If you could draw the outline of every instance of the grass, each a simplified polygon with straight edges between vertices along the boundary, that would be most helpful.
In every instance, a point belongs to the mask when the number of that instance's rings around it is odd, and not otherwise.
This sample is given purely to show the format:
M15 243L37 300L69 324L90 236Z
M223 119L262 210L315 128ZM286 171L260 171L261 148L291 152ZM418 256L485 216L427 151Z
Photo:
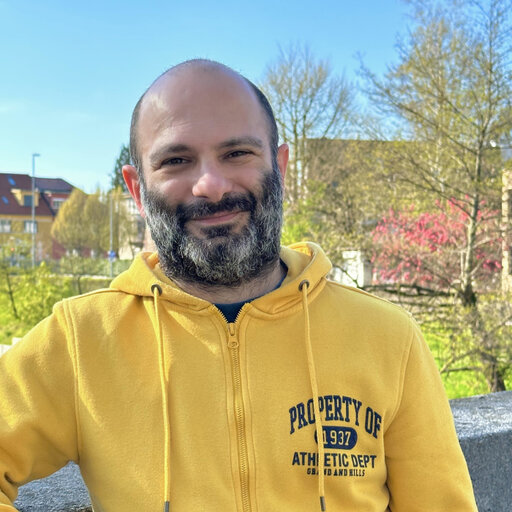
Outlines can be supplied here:
M477 370L467 370L465 371L455 371L443 372L441 376L448 398L452 399L465 397L488 393L489 388L481 371ZM449 333L441 327L430 324L422 327L425 340L433 354L439 369L441 369L449 354ZM479 367L480 363L469 356L453 365L453 369L464 367ZM512 377L505 381L507 390L512 388Z
M22 337L37 323L50 313L54 303L63 298L71 295L78 294L76 283L72 281L72 278L58 275L53 275L38 288L34 286L17 288L18 281L15 276L13 283L16 289L15 295L16 305L20 318L15 317L9 298L5 290L0 289L0 344L10 345L14 337ZM108 287L111 280L103 277L99 278L87 276L80 279L81 292L85 293L100 288Z

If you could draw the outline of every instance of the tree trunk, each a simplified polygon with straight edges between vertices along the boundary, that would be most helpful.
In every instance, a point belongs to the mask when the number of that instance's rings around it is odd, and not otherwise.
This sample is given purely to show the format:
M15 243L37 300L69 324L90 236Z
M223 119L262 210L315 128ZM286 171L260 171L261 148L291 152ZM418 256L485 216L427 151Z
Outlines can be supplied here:
M465 306L472 307L476 305L477 298L473 286L473 275L475 254L476 232L480 203L480 198L477 193L473 199L471 211L468 221L467 230L467 239L464 262L463 265L461 279L462 291L461 296L463 305Z
M490 392L494 392L505 391L506 389L503 371L500 368L496 357L488 354L484 354L483 360L485 360L485 367L484 371L486 375L487 384L488 384Z
M15 318L19 320L19 314L18 314L15 302L13 289L8 269L6 268L4 273L6 281L7 289L7 294L9 297L11 305L12 310Z

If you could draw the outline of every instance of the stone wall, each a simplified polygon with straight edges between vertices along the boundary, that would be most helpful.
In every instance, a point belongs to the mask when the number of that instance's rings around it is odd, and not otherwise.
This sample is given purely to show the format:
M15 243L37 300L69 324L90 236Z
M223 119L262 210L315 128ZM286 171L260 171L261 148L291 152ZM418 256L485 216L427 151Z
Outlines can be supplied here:
M450 401L461 446L465 454L473 483L479 512L511 512L512 505L512 391L497 393ZM18 499L15 504L20 512L84 512L89 509L90 501L78 469L75 465L71 464L48 478L30 483L20 488Z
M512 508L512 391L495 393L450 401L461 446L465 455L473 484L479 512L510 512Z

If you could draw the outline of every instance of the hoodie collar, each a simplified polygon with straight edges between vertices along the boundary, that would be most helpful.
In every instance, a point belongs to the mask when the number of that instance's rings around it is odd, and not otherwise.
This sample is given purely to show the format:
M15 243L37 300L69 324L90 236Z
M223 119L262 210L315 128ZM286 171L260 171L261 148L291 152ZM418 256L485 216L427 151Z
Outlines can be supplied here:
M281 287L255 300L251 304L262 313L275 314L295 305L300 305L301 298L297 291L299 283L306 278L310 284L308 294L312 300L325 284L325 277L331 268L331 264L321 248L316 244L309 242L304 242L281 248L280 256L288 268L288 273ZM159 260L157 254L144 252L138 255L128 270L124 272L112 281L110 287L133 295L144 297L152 297L151 285L155 284L159 285L162 291L160 300L172 302L197 311L210 307L211 303L187 293L180 288L169 279L162 279L159 275L157 265Z

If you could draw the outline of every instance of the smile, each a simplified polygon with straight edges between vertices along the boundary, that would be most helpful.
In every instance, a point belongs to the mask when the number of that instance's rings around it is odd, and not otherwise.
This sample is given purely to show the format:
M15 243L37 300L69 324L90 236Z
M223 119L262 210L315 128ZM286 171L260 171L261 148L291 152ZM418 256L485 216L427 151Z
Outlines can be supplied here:
M236 219L243 211L223 211L213 214L209 215L190 219L190 221L205 225L212 225L226 223L230 222Z

